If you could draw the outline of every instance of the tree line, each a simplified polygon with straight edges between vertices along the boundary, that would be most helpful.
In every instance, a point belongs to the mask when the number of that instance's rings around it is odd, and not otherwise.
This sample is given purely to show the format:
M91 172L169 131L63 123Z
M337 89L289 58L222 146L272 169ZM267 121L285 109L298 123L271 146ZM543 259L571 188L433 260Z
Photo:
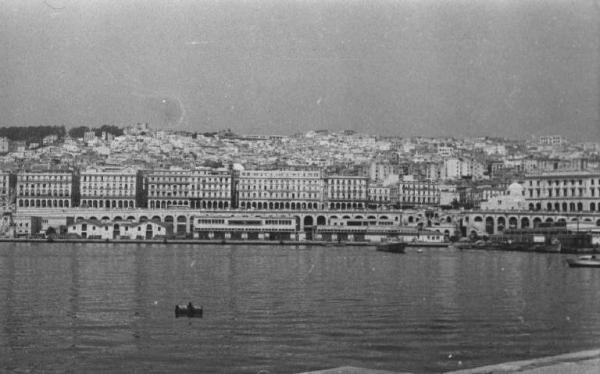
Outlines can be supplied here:
M67 134L73 138L83 138L85 132L93 130L96 136L100 136L104 132L117 136L123 135L123 130L119 127L111 125L103 125L97 128L92 128L85 126L75 127L68 130L68 132L64 126L22 126L0 127L0 137L5 137L12 141L24 141L27 143L42 142L43 138L52 135L56 135L60 140L64 139Z
M101 136L103 132L109 133L115 136L119 136L123 135L123 129L113 125L103 125L98 128L91 128L86 126L74 127L68 131L69 136L73 138L83 138L85 133L89 131L93 131L97 137Z
M66 131L64 126L28 126L26 127L12 126L10 127L4 127L0 128L0 137L4 137L14 141L25 141L28 143L37 142L41 142L44 137L51 135L55 135L60 138L64 138Z

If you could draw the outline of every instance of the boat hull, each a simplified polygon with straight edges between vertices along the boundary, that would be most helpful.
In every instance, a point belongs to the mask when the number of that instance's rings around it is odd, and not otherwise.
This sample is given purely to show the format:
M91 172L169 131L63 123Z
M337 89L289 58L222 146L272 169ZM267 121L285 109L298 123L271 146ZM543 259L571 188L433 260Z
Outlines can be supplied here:
M405 253L406 245L406 243L402 242L395 242L393 243L382 243L378 245L377 246L377 251L387 252L392 253Z
M576 268L600 268L600 260L590 260L584 259L586 260L578 259L567 259L567 264L568 262L569 267Z
M175 317L177 318L181 317L198 318L202 318L203 316L203 309L201 308L190 307L183 305L176 305L175 310Z

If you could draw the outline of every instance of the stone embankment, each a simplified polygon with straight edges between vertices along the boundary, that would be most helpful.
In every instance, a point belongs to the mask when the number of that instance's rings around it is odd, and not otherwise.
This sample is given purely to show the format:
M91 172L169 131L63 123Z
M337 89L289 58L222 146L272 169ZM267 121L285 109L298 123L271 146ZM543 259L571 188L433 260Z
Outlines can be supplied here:
M463 370L448 372L443 374L509 374L513 373L530 374L596 374L600 373L600 349L546 357L528 360L510 362ZM404 372L397 372L355 367L340 367L335 368L310 372L310 374L409 374Z

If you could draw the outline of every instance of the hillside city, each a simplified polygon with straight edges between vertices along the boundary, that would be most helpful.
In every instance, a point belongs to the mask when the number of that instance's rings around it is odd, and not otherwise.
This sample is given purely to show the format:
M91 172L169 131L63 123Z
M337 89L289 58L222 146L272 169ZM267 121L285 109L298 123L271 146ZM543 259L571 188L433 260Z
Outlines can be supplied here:
M337 132L322 130L287 136L239 135L227 130L205 134L154 129L144 122L121 128L113 126L95 130L87 128L45 136L38 141L0 139L1 197L4 210L12 218L5 218L4 232L8 235L7 227L18 227L11 235L31 235L50 224L34 224L31 220L51 208L60 209L116 210L131 209L189 209L199 211L255 210L269 212L285 211L390 210L530 211L565 212L600 212L600 143L574 143L559 135L541 136L535 139L516 140L497 138L403 138L368 135L350 131ZM497 233L509 225L499 218L492 228L483 226L463 230L463 234ZM60 218L57 230L74 220L67 211L55 214ZM302 227L313 227L311 217ZM191 226L187 223L180 231L189 232ZM322 218L317 225L331 222ZM444 232L452 236L453 228ZM408 223L399 218L397 224ZM349 222L334 222L345 226Z

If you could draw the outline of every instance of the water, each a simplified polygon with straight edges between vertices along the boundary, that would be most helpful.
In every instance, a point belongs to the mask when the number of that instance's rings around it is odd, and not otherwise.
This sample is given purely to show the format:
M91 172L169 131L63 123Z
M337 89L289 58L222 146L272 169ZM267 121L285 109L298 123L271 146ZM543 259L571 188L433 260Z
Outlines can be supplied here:
M347 365L400 371L437 372L600 347L600 269L568 269L562 255L506 252L463 251L425 248L423 253L389 254L358 247L194 246L183 245L31 244L1 243L0 254L0 371L31 372L154 372L249 373L292 373ZM204 306L204 319L174 318L174 305L191 301Z

